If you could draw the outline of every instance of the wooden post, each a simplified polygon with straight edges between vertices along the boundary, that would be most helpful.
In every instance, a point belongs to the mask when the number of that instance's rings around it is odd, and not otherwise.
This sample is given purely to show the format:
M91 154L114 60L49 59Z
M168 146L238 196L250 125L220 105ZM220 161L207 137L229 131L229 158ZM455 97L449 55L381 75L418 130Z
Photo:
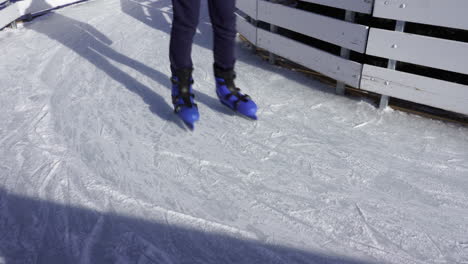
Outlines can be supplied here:
M269 63L271 64L275 64L276 60L276 55L271 52L269 52ZM270 32L275 33L277 32L277 26L276 26L272 24L270 26Z
M256 29L258 26L258 21L257 21L255 17L255 19L251 17L249 17L249 21ZM250 47L253 53L255 54L257 50L256 43L252 43L251 43ZM254 41L256 42L256 40Z
M13 21L10 25L11 28L13 29L17 29L17 22L15 21Z
M379 108L382 110L386 108L388 106L389 102L389 96L385 95L382 95L380 101L380 103ZM402 21L398 21L396 22L395 31L400 32L404 32L406 22ZM395 71L397 62L396 60L390 60L389 59L387 68ZM393 44L392 47L393 48L398 48L397 44Z
M336 90L336 94L343 95L345 94L345 84L342 82L338 81L337 83ZM355 20L355 12L347 10L346 9L345 17L345 21L352 22L356 21ZM340 56L344 58L349 59L350 55L350 50L342 47L340 52Z

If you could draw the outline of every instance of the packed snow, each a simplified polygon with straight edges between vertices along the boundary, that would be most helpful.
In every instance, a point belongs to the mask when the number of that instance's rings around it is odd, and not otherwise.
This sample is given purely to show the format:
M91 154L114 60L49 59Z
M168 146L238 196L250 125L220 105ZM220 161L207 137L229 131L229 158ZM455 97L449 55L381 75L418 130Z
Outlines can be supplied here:
M214 263L347 263L468 263L468 129L460 125L446 123L396 111L379 111L370 102L335 95L332 88L301 74L271 65L254 55L244 43L238 42L237 84L259 103L258 122L241 118L219 103L215 94L212 73L211 28L205 2L193 50L195 89L201 117L194 131L187 130L173 113L170 96L168 48L171 17L170 0L96 0L62 9L36 19L17 30L5 29L0 34L0 263Z

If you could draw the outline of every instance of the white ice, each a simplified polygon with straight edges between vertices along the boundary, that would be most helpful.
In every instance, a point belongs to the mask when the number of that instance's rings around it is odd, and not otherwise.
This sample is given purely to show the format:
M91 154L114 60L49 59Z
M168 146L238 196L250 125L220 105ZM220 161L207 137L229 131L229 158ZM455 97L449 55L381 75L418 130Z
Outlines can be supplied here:
M259 121L250 121L235 115L219 103L214 92L212 72L211 31L205 1L193 50L195 87L201 118L193 132L187 131L171 110L168 50L171 13L170 0L96 0L65 8L37 19L16 30L0 31L0 263L285 263L289 264L304 263L468 263L468 128L395 111L379 111L367 101L334 95L333 89L298 73L270 65L255 55L242 42L238 42L237 84L259 103Z

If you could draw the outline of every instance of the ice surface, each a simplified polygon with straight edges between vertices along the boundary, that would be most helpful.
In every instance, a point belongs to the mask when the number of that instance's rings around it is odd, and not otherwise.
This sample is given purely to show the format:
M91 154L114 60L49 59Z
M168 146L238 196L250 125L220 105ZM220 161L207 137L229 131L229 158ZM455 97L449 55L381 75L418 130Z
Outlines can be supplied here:
M39 18L19 29L0 31L0 263L345 263L468 263L468 132L467 128L394 111L380 112L367 102L334 95L331 89L300 74L276 67L262 61L239 41L238 86L258 101L260 109L257 123L236 116L217 101L212 74L211 31L205 4L193 51L196 97L202 117L194 132L187 131L173 113L170 98L168 48L171 8L169 0L100 0L67 8Z

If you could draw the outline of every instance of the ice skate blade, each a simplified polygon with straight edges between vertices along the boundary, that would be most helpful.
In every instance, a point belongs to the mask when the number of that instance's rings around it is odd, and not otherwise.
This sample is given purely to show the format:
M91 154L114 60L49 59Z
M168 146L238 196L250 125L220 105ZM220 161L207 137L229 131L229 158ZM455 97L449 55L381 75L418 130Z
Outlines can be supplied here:
M256 116L251 116L245 115L233 109L227 104L220 100L219 100L222 104L233 112L238 116L251 121L257 121L258 119L259 118L255 115Z

